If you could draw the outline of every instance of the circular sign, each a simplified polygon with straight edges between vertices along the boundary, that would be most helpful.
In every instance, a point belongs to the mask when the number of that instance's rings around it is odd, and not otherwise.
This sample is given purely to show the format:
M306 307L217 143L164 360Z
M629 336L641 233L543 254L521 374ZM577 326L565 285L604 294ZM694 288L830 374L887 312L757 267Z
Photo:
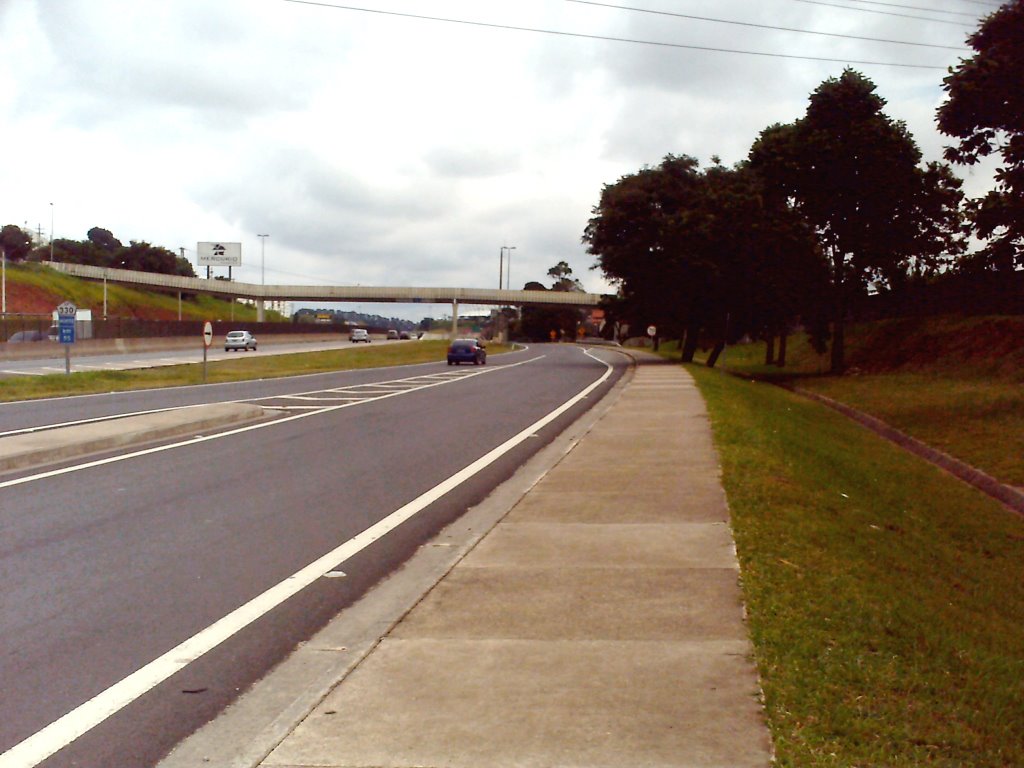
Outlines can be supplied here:
M650 325L647 329L647 335L653 338L656 334L657 333L656 326L652 325Z
M203 335L204 343L206 347L211 347L213 338L213 333L212 324L208 321L204 324L203 331Z

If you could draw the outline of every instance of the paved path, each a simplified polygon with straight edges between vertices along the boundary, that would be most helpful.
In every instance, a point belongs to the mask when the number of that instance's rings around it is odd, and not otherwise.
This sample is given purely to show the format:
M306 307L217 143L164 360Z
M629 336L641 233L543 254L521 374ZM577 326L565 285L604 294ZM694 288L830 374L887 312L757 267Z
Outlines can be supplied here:
M260 764L266 768L532 767L536 766L768 768L772 757L738 589L738 567L705 406L689 375L680 367L643 358L634 378L592 430L442 579Z

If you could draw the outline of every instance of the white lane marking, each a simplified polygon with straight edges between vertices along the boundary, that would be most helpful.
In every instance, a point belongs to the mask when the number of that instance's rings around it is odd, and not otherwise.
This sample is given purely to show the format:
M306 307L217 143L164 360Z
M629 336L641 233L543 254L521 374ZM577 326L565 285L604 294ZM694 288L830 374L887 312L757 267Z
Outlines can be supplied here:
M210 390L226 387L236 386L239 382L216 382L207 384L185 385L134 390L134 392L145 392L196 389ZM121 394L116 392L103 392L40 398L30 402L37 403L43 403L58 399L62 401L108 397L115 394ZM277 378L286 378L293 380L320 378L337 375L341 371L326 371L313 373L293 375L285 377L268 377L259 381L271 380ZM529 352L531 347L525 345L508 353L503 357L508 357ZM403 368L412 368L432 366L436 366L437 362L427 362L404 365ZM22 404L27 401L12 401L8 402L0 402L0 411L8 406ZM544 354L539 356L516 364L520 364L544 357ZM40 373L19 372L25 375L44 375ZM496 365L493 369L511 367L507 365ZM237 400L226 400L220 402L240 402ZM438 374L421 374L421 376L429 376ZM338 349L344 349L349 348L343 346ZM295 351L306 351L298 348Z
M289 398L300 398L305 395L315 395L322 392L333 392L340 393L357 389L366 385L355 384L336 388L327 388L298 393L291 395L270 395L252 398L234 399L189 405L176 406L121 413L105 416L54 423L0 432L0 438L14 435L32 433L63 427L107 421L133 416L154 414L174 410L199 407L205 404L248 402L258 402ZM444 378L437 382L433 381L434 375L420 375L392 381L397 382L410 382L428 380L429 383L421 388L490 372L496 372L516 367L542 359L544 355L507 365L494 366L489 370L479 370L449 377L446 373ZM366 394L360 394L360 400L366 400ZM41 374L25 374L29 375L43 375Z
M0 371L5 374L14 375L39 376L46 375L42 373L34 371L25 371L9 370Z
M558 407L488 453L339 546L217 621L156 659L69 712L0 755L0 768L32 768L185 667L326 574L336 570L349 559L493 463L584 399L609 378L613 369L607 362L592 357L607 366L602 376Z
M270 427L322 413L326 413L363 404L370 401L365 398L332 406L321 406L315 410L298 414L267 422L263 422L209 435L202 435L178 442L100 459L6 481L0 482L1 489L104 465L110 464L152 454ZM373 400L388 399L406 394L407 391L378 394ZM426 383L419 389L427 389L442 386L454 380ZM502 370L542 359L538 357L508 366L499 367L493 370ZM225 402L257 402L263 400L274 400L275 396ZM480 375L486 371L478 371L468 376ZM165 411L174 409L158 409L154 412Z

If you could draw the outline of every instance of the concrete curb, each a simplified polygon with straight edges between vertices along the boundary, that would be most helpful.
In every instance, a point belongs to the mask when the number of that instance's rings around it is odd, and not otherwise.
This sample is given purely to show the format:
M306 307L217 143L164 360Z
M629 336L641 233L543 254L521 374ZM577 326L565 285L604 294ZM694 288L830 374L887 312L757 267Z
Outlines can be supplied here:
M219 403L171 410L52 429L6 437L0 440L0 472L61 461L91 453L209 430L255 420L264 417L263 407L248 403Z
M1016 513L1024 516L1024 493L1010 486L1004 484L982 471L894 428L885 422L842 403L822 395L796 387L785 387L795 393L826 405L852 419L888 440L943 469L958 478L999 501Z

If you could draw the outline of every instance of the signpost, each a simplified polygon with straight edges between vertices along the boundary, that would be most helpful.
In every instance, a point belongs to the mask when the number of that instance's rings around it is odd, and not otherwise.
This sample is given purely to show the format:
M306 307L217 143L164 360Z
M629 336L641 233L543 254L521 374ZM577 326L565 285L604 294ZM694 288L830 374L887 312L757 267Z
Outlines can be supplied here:
M654 350L657 351L658 349L657 330L655 325L650 325L647 329L647 334L652 340L652 345Z
M65 374L70 375L70 348L75 342L75 338L77 307L69 301L63 301L56 309L58 317L58 341L64 346L65 354Z
M212 344L213 336L212 324L208 321L204 323L203 332L203 340L204 344L203 351L203 384L207 383L207 351Z

